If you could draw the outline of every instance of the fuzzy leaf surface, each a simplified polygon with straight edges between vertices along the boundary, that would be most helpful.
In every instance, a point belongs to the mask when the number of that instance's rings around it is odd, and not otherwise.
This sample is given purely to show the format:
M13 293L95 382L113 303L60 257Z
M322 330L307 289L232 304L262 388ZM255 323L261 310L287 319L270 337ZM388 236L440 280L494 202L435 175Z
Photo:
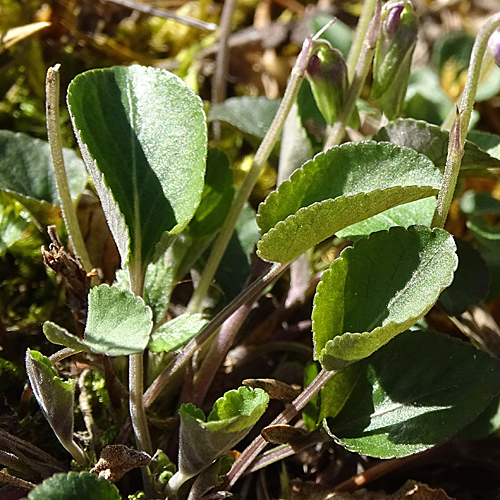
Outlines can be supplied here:
M346 403L339 413L325 422L328 432L341 444L348 449L361 454L383 458L402 457L425 450L450 438L476 418L487 406L500 389L500 362L468 343L437 333L426 331L406 331L368 358L349 367L357 376L352 378L354 383Z
M407 146L428 157L437 166L443 168L446 161L449 138L448 132L443 131L437 126L418 120L401 118L390 122L375 135L374 139L380 141L388 141L401 146ZM500 160L479 147L468 139L465 144L465 150L461 165L461 171L472 175L487 174L487 168L500 168Z
M199 203L203 189L206 149L206 126L201 100L178 77L164 70L136 66L116 67L89 71L79 75L69 84L67 100L73 125L84 160L100 198L110 227L120 252L123 267L130 254L145 265L153 259L157 245L166 233L177 233L183 229L192 217Z
M191 477L206 468L215 460L244 438L266 410L269 399L268 394L261 389L253 389L246 387L241 387L237 390L228 391L222 398L217 400L207 420L203 412L191 403L184 404L180 407L179 412L181 422L180 430L179 472L186 477Z
M437 300L441 291L451 284L458 261L453 236L441 229L432 230L422 226L413 226L407 229L396 227L389 230L372 234L369 238L360 240L352 247L345 249L324 274L317 288L312 316L313 323L314 355L326 370L337 369L353 361L365 358L381 347L394 337L407 329L427 313Z
M224 121L229 123L243 132L262 138L265 136L275 116L280 104L280 100L261 97L241 96L243 97L234 97L227 99L222 103L214 105L211 109L208 116L209 121Z
M67 474L57 474L45 480L29 493L28 498L30 500L93 500L97 499L102 500L119 500L122 499L116 486L105 479L88 472L70 472Z
M152 334L147 348L153 352L170 352L177 349L186 343L199 333L208 322L208 319L203 318L201 314L193 314L185 313L162 325L156 330Z
M65 381L60 378L55 370L51 361L47 357L43 356L40 352L28 349L26 353L25 362L27 375L34 395L44 415L55 434L63 446L73 441L73 434L74 416L73 412L74 404L74 391L75 381L71 380Z
M103 284L91 289L88 298L88 314L84 337L84 343L94 352L111 356L128 355L141 352L146 348L152 327L152 311L144 302L142 298L134 296L131 292L125 291Z
M258 245L258 255L266 261L289 262L309 248L345 228L393 207L435 195L442 182L442 175L429 159L408 148L401 148L392 144L368 141L359 143L348 143L319 154L300 168L259 206L257 221L263 235Z
M43 333L50 342L57 345L64 345L64 346L78 351L91 352L91 351L84 341L69 332L64 328L50 321L46 321L43 325Z

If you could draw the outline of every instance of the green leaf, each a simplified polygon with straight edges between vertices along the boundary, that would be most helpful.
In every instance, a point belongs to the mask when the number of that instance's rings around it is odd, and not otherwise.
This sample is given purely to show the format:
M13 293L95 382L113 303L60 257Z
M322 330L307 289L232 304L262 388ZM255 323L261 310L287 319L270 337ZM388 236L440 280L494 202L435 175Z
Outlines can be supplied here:
M316 359L328 370L337 369L353 361L367 357L397 335L411 326L429 311L443 289L450 285L458 262L454 240L450 234L440 229L431 230L422 226L414 226L407 229L395 227L386 232L373 233L369 238L359 240L353 247L345 249L324 274L317 288L312 316Z
M441 130L438 126L422 121L410 119L398 119L389 123L374 136L374 140L391 142L399 146L409 147L422 154L426 155L437 167L444 168L446 160L449 138L449 133ZM465 144L465 150L461 165L461 171L469 175L490 175L486 169L500 167L500 160L481 149L468 139Z
M64 328L50 321L46 321L43 325L43 333L50 342L57 345L63 345L77 351L92 352L91 351L84 341L69 332Z
M233 390L228 392L214 404L214 407L206 422L203 412L195 407L192 403L184 404L180 407L179 412L181 421L180 430L179 473L186 479L193 476L209 466L212 462L225 453L237 443L244 438L266 410L269 398L263 390L241 387L237 390Z
M233 172L226 154L216 148L209 150L207 158L207 165L205 177L205 184L200 204L195 214L188 227L189 234L195 239L200 239L206 236L210 236L220 229L224 223L234 197L234 177Z
M288 181L284 181L259 207L257 220L263 236L258 244L258 255L265 260L284 262L291 261L312 246L353 224L368 218L392 207L434 195L441 185L442 175L429 159L408 148L401 148L389 143L378 143L368 141L359 143L348 143L319 154L292 175Z
M119 493L118 489L113 484L106 480L88 472L70 472L67 474L57 474L45 480L29 493L28 500L118 500L122 498Z
M12 194L19 201L43 224L54 222L60 219L60 211L53 208L60 205L50 151L49 143L21 133L15 133L5 130L0 130L0 189ZM74 151L64 148L63 153L70 191L73 199L77 198L83 190L87 181L87 176L83 162L77 156Z
M491 156L495 158L500 160L500 135L490 133L482 131L473 130L468 133L467 138L469 140Z
M15 243L22 238L24 232L30 225L29 216L27 212L20 209L21 205L12 200L7 200L8 196L0 194L0 255L10 248Z
M178 233L186 226L196 210L203 190L206 148L206 126L201 100L178 77L164 70L135 66L115 67L90 71L77 76L69 85L67 98L72 121L82 154L100 198L124 265L130 254L145 266L155 257L155 249L165 233Z
M449 316L458 316L463 313L470 307L484 300L488 294L490 282L490 272L485 262L477 250L476 250L467 242L457 238L455 240L457 247L458 261L459 263L452 284L448 288L444 290L439 298L439 305Z
M409 331L400 335L370 357L348 368L357 372L349 399L339 414L326 422L327 431L341 444L348 449L366 455L384 458L403 457L426 449L450 438L476 418L486 407L500 389L500 362L469 344L447 336L427 331Z
M152 310L145 305L143 299L134 295L130 292L103 284L91 289L88 298L88 314L84 337L84 343L94 352L111 356L128 355L141 352L146 348L152 327Z
M208 116L209 121L224 121L229 123L243 132L262 138L265 136L276 114L280 104L280 100L263 97L256 97L245 96L229 98L222 103L214 105L211 109Z
M44 415L59 441L69 451L74 447L73 436L74 415L73 413L75 380L63 381L58 375L49 359L41 354L40 352L28 349L25 358L26 370L33 393Z
M457 438L461 440L465 440L482 439L487 437L497 431L500 427L500 394L497 394L481 414L470 424L458 433Z
M395 226L399 226L407 228L413 225L421 225L430 226L435 211L436 201L436 197L430 197L419 200L394 207L339 231L335 234L339 237L355 240L368 235L376 231L387 230Z
M316 33L323 28L331 21L335 19L335 23L331 26L321 35L321 39L327 40L331 45L333 47L339 50L346 59L352 42L353 30L343 22L329 13L321 12L313 16L309 21L311 33Z
M500 200L496 199L490 193L482 192L478 192L473 190L469 190L464 192L460 200L460 208L465 214L474 216L490 214L495 215L500 215Z
M164 324L152 333L150 340L148 344L148 349L153 352L170 352L179 348L198 334L206 325L209 321L200 314L193 314L185 313Z

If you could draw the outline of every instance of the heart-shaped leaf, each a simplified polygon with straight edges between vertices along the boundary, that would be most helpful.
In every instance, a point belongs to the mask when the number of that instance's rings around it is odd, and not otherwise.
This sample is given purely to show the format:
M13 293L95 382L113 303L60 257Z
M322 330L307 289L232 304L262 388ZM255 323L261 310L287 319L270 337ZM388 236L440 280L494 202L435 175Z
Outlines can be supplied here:
M411 119L396 119L385 126L373 137L377 141L389 141L400 146L407 146L422 154L426 155L437 166L443 169L446 161L449 138L449 133L441 130L438 126L422 121ZM461 171L470 175L490 175L486 170L490 168L500 168L500 160L483 150L468 139L464 148L464 154L461 164Z
M110 356L128 355L141 352L146 348L152 327L152 310L145 305L143 299L134 295L130 292L103 284L91 289L88 298L88 311L87 322L84 335L84 342L92 351Z
M110 227L118 247L124 265L130 254L145 266L153 259L157 245L166 233L176 233L182 230L192 217L199 203L203 189L206 148L206 126L201 100L178 77L164 70L135 66L117 67L89 71L77 76L69 85L67 98L73 125L85 163L99 195Z
M210 121L214 121L218 120L227 122L244 132L250 134L263 138L267 132L276 114L280 104L280 100L263 97L256 97L245 96L229 98L222 103L214 105L211 109L208 116Z
M349 367L353 384L347 401L340 412L325 422L328 432L343 446L364 455L386 458L406 456L426 449L450 438L476 418L486 407L500 389L500 362L469 344L437 333L425 331L406 331L368 358ZM322 407L322 417L328 417L328 408Z
M67 474L57 474L47 479L30 492L28 496L29 500L98 500L119 500L122 498L117 488L107 480L89 472L70 472Z
M350 362L367 357L398 334L404 331L429 311L443 289L450 285L458 262L454 240L450 234L440 229L431 230L422 226L414 226L407 229L395 227L386 232L379 232L357 242L353 247L345 249L324 274L317 288L312 316L316 359L320 361L324 369L330 370L339 368Z
M348 226L368 218L392 207L434 195L441 186L442 175L429 159L408 148L401 148L389 143L378 143L367 141L359 143L348 143L319 154L299 169L260 205L257 220L263 236L258 244L258 254L262 259L288 263L309 248Z
M60 219L60 210L55 208L60 204L50 150L48 142L33 138L21 133L15 133L5 130L0 130L0 189L11 194L18 200L43 224L53 223ZM73 199L77 198L83 190L87 181L87 176L83 162L77 156L74 151L64 148L63 153L70 191Z

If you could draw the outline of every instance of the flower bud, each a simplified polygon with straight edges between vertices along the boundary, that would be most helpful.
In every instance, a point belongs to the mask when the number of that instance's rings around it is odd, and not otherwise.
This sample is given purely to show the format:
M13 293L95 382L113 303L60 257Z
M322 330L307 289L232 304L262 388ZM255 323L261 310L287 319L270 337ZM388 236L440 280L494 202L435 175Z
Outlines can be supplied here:
M309 61L306 74L310 83L314 98L319 109L328 124L333 124L342 105L348 85L347 68L340 51L334 49L325 41L316 53L312 55Z
M492 55L497 65L500 66L500 29L499 31L498 29L493 32L488 41L488 48Z
M382 16L382 27L375 54L373 77L372 98L378 100L382 110L390 120L399 114L403 102L410 73L411 60L416 44L418 32L418 24L410 2L405 0L386 4Z

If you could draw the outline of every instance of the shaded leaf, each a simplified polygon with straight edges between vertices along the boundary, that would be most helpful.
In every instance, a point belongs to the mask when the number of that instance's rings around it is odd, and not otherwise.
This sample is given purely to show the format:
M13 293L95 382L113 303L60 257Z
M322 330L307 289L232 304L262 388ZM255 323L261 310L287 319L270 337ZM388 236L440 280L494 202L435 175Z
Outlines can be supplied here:
M56 372L49 358L43 356L40 352L28 349L25 356L26 370L33 393L46 419L60 442L66 449L70 449L74 446L73 437L73 433L74 417L73 413L74 403L74 392L75 380L63 381Z
M61 219L60 210L56 207L60 204L50 150L48 142L33 138L21 133L15 133L5 130L0 130L0 189L10 193L19 201L43 224L52 223ZM73 199L77 198L83 190L87 181L87 176L83 162L79 159L74 151L64 148L63 153L70 191Z
M440 229L431 230L422 226L414 226L407 229L395 227L386 232L373 233L369 238L360 240L352 247L345 249L324 274L317 288L312 316L315 348L314 356L326 370L337 369L351 362L368 356L397 335L408 328L429 311L443 289L450 285L458 262L454 240L450 234Z
M489 193L483 192L479 192L472 190L468 190L463 193L460 202L460 208L465 214L474 216L490 214L495 215L500 215L500 200L496 199Z
M118 488L106 480L88 472L70 472L67 474L57 474L47 479L27 495L29 500L98 500L121 500Z
M447 336L427 331L404 332L366 360L357 363L349 368L358 371L358 377L347 402L340 413L335 418L327 420L326 428L335 439L348 449L366 455L384 458L403 457L426 449L447 440L475 419L484 409L500 389L500 362L469 344Z
M458 266L453 281L449 287L443 291L439 299L439 304L446 313L451 316L457 316L463 313L471 306L480 302L485 299L489 291L490 279L490 272L485 262L479 253L467 242L457 238L455 242L457 246Z
M437 166L443 169L446 161L449 138L449 133L441 130L438 126L430 124L424 121L420 121L411 119L398 119L389 123L378 132L374 137L375 140L382 141L388 141L401 146L407 146L426 156ZM479 174L485 174L489 175L486 169L500 167L500 160L481 149L471 141L467 140L465 144L465 150L461 165L461 171L468 171L463 173L474 175Z
M257 97L244 96L240 97L233 97L228 99L222 103L214 105L208 115L208 121L224 121L229 123L243 132L262 138L265 136L276 114L280 104L280 100L263 97Z
M495 158L500 160L500 137L496 134L489 133L483 131L473 130L468 133L467 138L469 140L475 144L481 149L486 152L491 156Z
M319 154L297 171L275 191L271 193L259 207L257 221L263 235L258 244L258 254L262 259L281 262L291 261L307 249L348 226L377 214L392 207L434 195L441 184L441 174L427 158L408 148L401 148L389 143L378 143L368 141L359 143L348 143Z
M74 128L84 160L98 193L124 265L130 253L144 265L154 259L156 247L165 233L176 233L182 230L192 217L199 203L203 187L206 149L206 127L201 100L176 76L163 70L138 66L108 68L90 71L77 76L69 85L67 100Z
M91 289L88 298L88 314L84 337L84 342L92 351L110 356L127 355L141 352L146 348L152 327L152 310L145 305L143 299L135 296L130 292L103 284Z
M209 321L200 314L193 314L185 313L162 325L156 330L152 334L148 344L148 349L153 352L170 352L179 348L190 340L200 332Z
M200 204L197 209L195 214L188 227L189 234L195 239L199 239L205 236L210 236L220 229L224 223L234 197L234 176L227 155L221 151L215 148L209 150L207 158L207 167L205 177L205 183Z

